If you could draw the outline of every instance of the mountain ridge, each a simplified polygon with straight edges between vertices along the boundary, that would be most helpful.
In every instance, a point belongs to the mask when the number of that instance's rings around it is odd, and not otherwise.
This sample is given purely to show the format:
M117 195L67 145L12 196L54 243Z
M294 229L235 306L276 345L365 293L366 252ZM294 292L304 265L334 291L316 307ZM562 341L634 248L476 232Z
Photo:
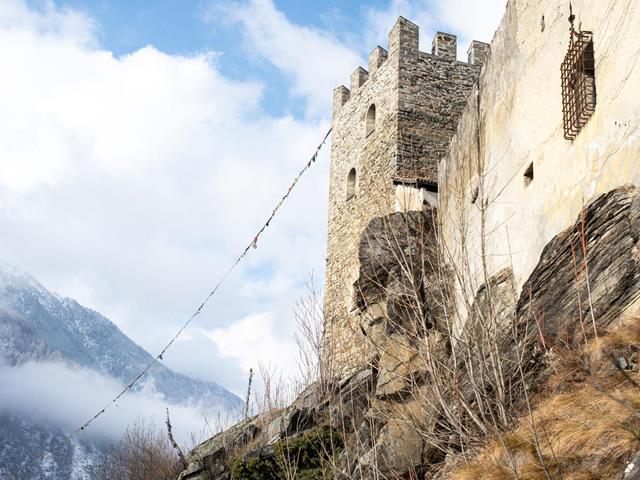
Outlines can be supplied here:
M0 367L19 367L30 362L58 362L91 370L126 385L154 358L127 336L110 320L96 311L83 306L75 300L52 293L35 278L20 268L0 260ZM170 405L193 407L199 411L231 417L239 413L243 404L240 398L215 383L194 379L170 369L156 361L143 380L132 388L133 392L144 392ZM28 463L28 458L35 449L33 438L41 438L44 432L51 435L47 445L58 445L57 453L51 453L51 462L35 465L38 479L91 478L95 458L81 459L82 452L86 451L95 456L99 448L92 443L73 445L60 434L61 430L50 425L42 425L29 418L17 416L0 405L0 433L5 439L21 425L26 434L11 438L32 438L30 448L24 448L25 454L19 463ZM14 464L20 456L15 453L21 448L4 441L0 452L0 474L7 463ZM71 470L68 462L74 462L75 467Z

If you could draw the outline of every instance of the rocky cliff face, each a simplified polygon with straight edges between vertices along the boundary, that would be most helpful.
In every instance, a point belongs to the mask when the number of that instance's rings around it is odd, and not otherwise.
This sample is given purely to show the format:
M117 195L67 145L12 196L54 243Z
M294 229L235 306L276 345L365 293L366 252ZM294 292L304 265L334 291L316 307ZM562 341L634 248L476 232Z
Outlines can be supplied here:
M640 290L640 189L632 185L613 190L593 200L570 228L557 235L544 249L538 264L524 286L516 308L518 317L523 319L535 315L539 317L546 340L551 344L564 341L575 342L594 334L594 325L600 332L613 327L623 312L636 304Z
M402 478L446 478L446 469L500 430L508 431L528 409L544 403L542 386L559 366L571 360L571 349L590 345L596 335L613 339L620 319L631 313L640 295L640 191L634 187L622 187L594 199L571 227L557 235L543 251L539 263L521 292L516 292L510 269L500 271L478 290L465 325L452 325L451 294L456 272L444 268L436 236L437 219L433 210L394 214L372 220L363 234L359 246L360 269L353 296L364 360L359 373L318 393L318 385L311 386L292 406L282 412L268 412L206 442L191 453L189 469L182 474L181 480L220 480L232 478L262 478L251 473L252 466L260 471L265 461L282 474L287 457L282 454L283 445L327 431L341 440L319 449L327 454L322 475L293 477L349 479ZM637 377L637 346L634 339L618 339L607 345L627 376ZM618 456L606 470L622 474L627 455ZM600 370L615 367L600 353ZM234 465L244 467L232 476Z

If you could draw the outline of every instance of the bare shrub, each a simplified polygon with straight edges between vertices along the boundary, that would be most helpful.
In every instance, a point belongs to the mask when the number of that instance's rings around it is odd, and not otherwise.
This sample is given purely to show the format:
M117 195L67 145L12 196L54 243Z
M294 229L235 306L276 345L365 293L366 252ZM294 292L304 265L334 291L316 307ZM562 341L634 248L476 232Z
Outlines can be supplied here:
M521 478L540 478L542 470L541 456L546 459L545 465L551 478L582 478L586 479L619 478L624 466L640 447L640 388L637 371L625 371L617 367L611 354L622 355L624 351L628 356L637 350L640 340L639 322L634 320L619 330L592 340L584 347L566 351L554 361L554 373L545 384L546 389L539 399L533 413L540 436L540 456L534 448L534 432L527 417L520 418L514 429L504 434L502 443L495 438L488 441L474 460L452 472L450 479L459 480L480 478L511 479L515 470ZM509 462L515 462L512 468L508 468Z
M273 411L279 411L289 405L294 399L299 387L297 383L285 378L281 372L270 364L261 363L260 361L258 371L262 388L255 391L253 404L254 414L260 414Z
M612 381L611 372L612 362L635 364L638 356L623 362L615 349L638 341L638 326L598 338L594 319L589 278L587 230L584 211L577 230L580 242L579 255L573 255L577 297L585 287L591 318L579 316L583 342L570 346L546 339L541 316L529 303L528 311L517 311L518 295L511 269L505 261L499 270L486 249L485 212L488 204L481 180L479 202L479 230L471 240L468 221L461 217L456 246L441 241L436 214L384 214L370 222L361 240L359 277L355 284L357 312L353 315L353 335L372 345L371 366L385 376L382 380L392 386L387 391L378 389L371 416L380 424L394 424L404 440L410 437L420 438L423 450L405 462L411 468L407 474L420 477L429 471L429 478L447 478L443 468L459 462L467 465L458 478L563 478L563 470L578 468L585 478L602 478L603 471L612 475L638 446L639 423L637 375L624 371ZM376 458L368 478L398 478L388 470L394 459L386 456L382 447L363 441L363 449L370 448ZM381 429L372 424L371 435L380 435ZM606 359L601 347L605 344L610 352ZM578 273L586 276L585 282L577 281ZM479 449L483 452L479 460L475 459ZM457 248L455 256L448 248ZM490 447L482 448L490 438ZM580 390L573 386L582 382Z
M303 386L307 386L319 380L321 384L326 384L329 367L327 363L330 359L325 357L322 353L323 343L323 302L322 293L316 283L313 273L310 273L306 286L307 294L296 301L294 309L294 314L296 321L296 330L294 334L294 339L298 348L298 366Z
M182 469L180 461L176 452L172 447L164 431L145 421L140 419L126 430L121 440L116 444L111 446L100 463L98 480L174 480Z
M374 219L365 230L360 245L360 275L354 286L355 294L354 337L369 343L374 354L369 356L372 368L385 376L382 383L387 382L392 387L375 392L381 401L375 403L373 414L378 424L371 429L374 436L381 434L379 424L394 425L405 437L416 437L424 446L419 458L409 458L406 463L417 466L408 474L419 475L426 468L434 473L443 459L458 455L470 459L475 447L511 427L523 412L532 412L531 393L545 365L543 339L534 322L516 317L516 290L510 270L506 268L492 275L486 260L484 222L485 196L480 186L480 230L477 240L481 261L471 265L469 252L458 257L463 261L455 264L449 248L439 237L441 228L435 210L386 214ZM393 464L393 459L376 454L379 460L370 476L394 478L385 468L384 463ZM535 434L534 448L544 468L535 416L528 414L530 426ZM468 244L465 219L461 219L458 250L465 252ZM478 277L484 280L481 285L476 284Z

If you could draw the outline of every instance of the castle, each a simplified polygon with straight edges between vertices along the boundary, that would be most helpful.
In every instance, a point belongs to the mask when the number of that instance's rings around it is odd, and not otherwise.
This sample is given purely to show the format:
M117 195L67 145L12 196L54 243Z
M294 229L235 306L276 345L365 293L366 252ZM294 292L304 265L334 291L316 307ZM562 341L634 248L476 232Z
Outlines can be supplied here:
M438 239L452 269L464 270L465 281L455 285L455 315L459 326L465 322L474 299L481 287L506 269L519 295L541 260L542 253L555 236L571 226L590 203L598 197L626 185L640 185L638 127L640 120L638 55L630 39L640 40L633 21L639 17L619 2L611 5L583 0L573 2L573 24L568 23L569 3L511 1L490 46L477 40L470 44L467 63L457 60L456 36L438 32L433 40L431 53L418 51L418 26L400 17L389 34L388 51L377 46L369 56L368 71L359 66L351 76L349 89L341 86L334 90L325 306L325 345L342 375L355 371L367 361L367 342L363 341L362 312L354 303L354 286L359 274L358 246L370 220L398 211L420 211L428 204L438 210Z
M622 456L601 427L591 429L589 416L609 418L607 432L626 425L607 407L623 403L606 390L600 391L584 378L586 371L612 381L612 356L618 369L637 373L637 339L617 334L640 319L640 38L640 10L632 0L571 1L539 0L509 0L503 19L490 44L472 41L466 62L457 61L456 36L437 32L430 54L418 50L418 26L401 17L389 34L388 51L377 46L369 57L368 69L356 68L348 88L339 86L334 93L324 330L322 375L287 408L259 415L198 446L182 479L230 479L223 458L251 445L236 465L261 471L265 465L274 465L277 447L300 448L300 440L325 438L317 432L340 432L345 447L330 463L334 479L416 478L511 478L520 471L559 478L566 473L611 478L601 467L619 476L638 445L624 440L630 450ZM538 397L539 408L529 400L551 371L563 365L570 370L552 393L550 403ZM507 432L474 465L468 464L468 453L499 431ZM555 405L571 405L566 439ZM453 477L443 476L464 457L469 470ZM549 414L546 425L556 434L534 427L543 411ZM528 436L517 437L512 429L520 423ZM614 340L615 356L604 341L607 337ZM335 451L332 441L317 451ZM575 425L586 440L577 443ZM623 414L637 418L637 409ZM584 444L577 456L576 443Z

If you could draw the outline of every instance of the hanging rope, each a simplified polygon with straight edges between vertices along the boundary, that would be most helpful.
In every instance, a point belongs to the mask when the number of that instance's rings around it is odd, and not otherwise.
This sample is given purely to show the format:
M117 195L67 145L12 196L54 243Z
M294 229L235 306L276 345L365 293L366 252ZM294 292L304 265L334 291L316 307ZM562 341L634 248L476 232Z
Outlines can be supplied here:
M276 205L271 214L239 256L222 276L217 283L191 315L164 347L139 373L134 379L130 382L112 399L100 410L77 429L65 436L66 440L70 438L74 435L84 431L98 418L102 415L141 380L158 360L162 360L164 355L186 328L202 311L207 302L213 297L229 275L245 257L251 248L256 249L258 244L259 237L269 225L277 212L289 196L291 192L305 172L312 166L330 134L332 130L331 127L325 135L312 156L294 179L286 192ZM31 463L36 463L47 455L44 451ZM12 479L17 478L10 472L8 472ZM33 473L35 473L30 466L25 465Z
M124 395L136 385L148 372L157 360L162 360L163 356L187 327L202 311L207 302L213 297L229 275L245 257L251 248L257 248L259 237L269 225L300 179L316 160L319 153L331 132L331 127L325 135L312 156L291 183L287 191L277 204L268 218L239 256L222 276L218 282L192 314L169 341L166 345L139 373L129 384L100 410L72 433L74 434L85 430L94 421L103 414Z

